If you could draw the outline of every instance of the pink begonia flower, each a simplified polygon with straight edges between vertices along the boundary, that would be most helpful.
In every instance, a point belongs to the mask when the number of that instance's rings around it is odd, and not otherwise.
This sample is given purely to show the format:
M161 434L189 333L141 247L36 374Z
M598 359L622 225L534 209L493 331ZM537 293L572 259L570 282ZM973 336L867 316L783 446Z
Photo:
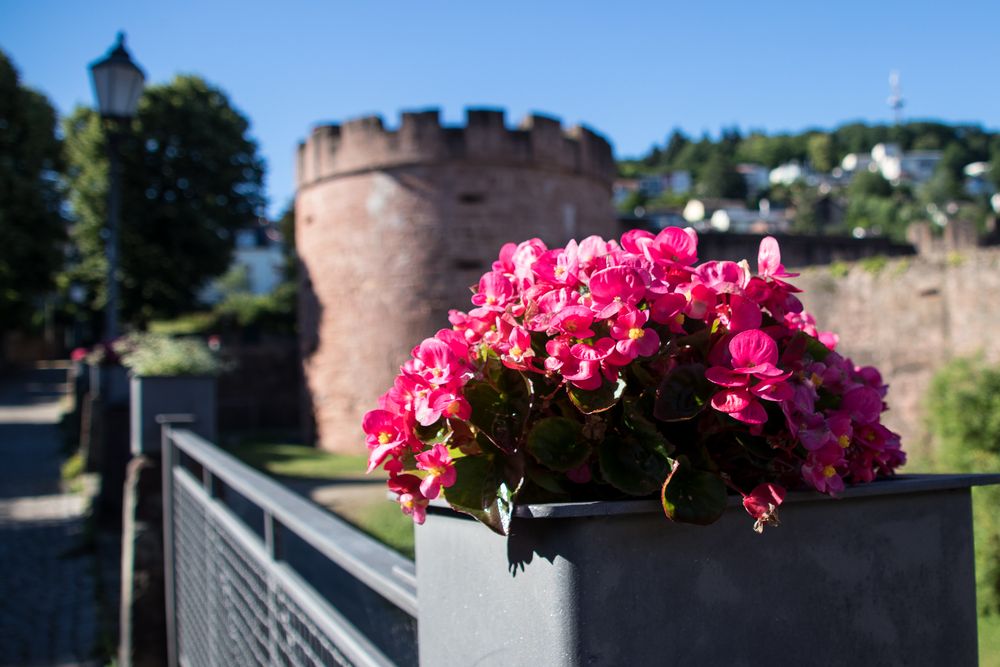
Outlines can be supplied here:
M833 443L809 454L806 461L801 468L802 478L819 492L833 494L843 491L845 487L844 481L837 469L845 464L843 456L843 451L837 444Z
M633 269L626 267L612 267L594 273L591 277L589 285L591 293L591 309L594 310L598 319L606 319L611 317L627 306L635 306L643 297L646 290L645 285L640 275Z
M411 515L415 524L423 524L426 518L426 510L429 500L420 492L421 479L414 475L405 474L392 477L388 480L389 490L397 495L397 500L404 514Z
M745 388L723 389L712 396L711 403L712 407L718 411L726 414L742 422L754 425L760 425L767 422L767 413L762 404L758 402L753 394Z
M703 264L696 269L693 278L697 282L707 287L717 294L741 294L750 280L749 270L746 266L730 261L710 261Z
M711 382L727 388L716 393L710 401L713 408L743 422L756 425L764 424L767 419L766 409L755 399L775 401L791 400L795 392L783 382L792 374L776 367L778 359L777 347L773 339L762 331L755 329L738 333L729 340L728 347L732 369L721 365L712 366L706 370L706 378ZM761 381L751 389L750 383L752 378Z
M639 356L651 356L658 351L660 343L659 336L655 330L644 328L649 318L649 312L631 308L625 311L620 312L610 329L611 336L616 340L615 349L622 356L617 365L624 365Z
M427 395L419 398L414 404L414 413L417 422L424 426L430 426L437 422L442 416L449 418L467 419L471 414L471 407L459 390L448 388L442 388L434 390Z
M618 245L613 241L606 241L599 236L592 235L580 242L577 252L577 260L581 269L589 270L597 259L612 252Z
M723 322L731 333L737 333L751 329L757 329L761 326L762 318L760 307L750 300L733 293L729 299L728 313Z
M503 312L508 302L515 296L515 290L509 279L503 273L492 272L483 275L480 279L476 293L472 297L472 303L480 307L479 311L488 311Z
M588 308L584 306L568 306L558 313L548 322L548 334L558 333L566 334L580 339L592 337L596 334L590 329L594 319L594 313Z
M577 256L578 247L575 240L571 240L564 249L549 250L540 256L531 267L538 278L549 283L570 286L578 284L579 280L577 276L579 267Z
M786 493L785 489L777 484L767 483L759 485L743 498L743 505L747 512L755 519L754 530L761 534L766 525L779 526L780 522L778 518L777 510L784 500Z
M513 266L513 273L520 287L530 285L534 282L533 278L534 274L531 267L538 258L548 250L547 246L539 238L534 238L527 241L520 243L512 254L510 260Z
M705 320L707 316L714 312L718 298L717 294L711 289L699 283L691 286L688 292L688 303L684 313L689 317L700 320Z
M682 326L685 320L683 311L687 305L687 296L677 293L667 293L655 299L650 306L650 318L655 322L668 325L672 333L686 333Z
M761 240L758 255L758 273L761 277L774 279L795 277L799 275L798 273L788 273L785 268L781 263L781 258L779 245L776 239L770 236L768 236Z
M642 244L643 254L651 261L664 263L670 265L689 266L697 262L697 234L690 228L666 227L651 242Z
M624 233L621 238L621 246L627 252L634 254L645 254L644 248L654 241L655 237L651 232L640 229L632 229Z
M506 343L502 348L501 360L504 365L515 370L534 370L535 354L531 346L531 337L529 332L521 326L514 326L509 334Z
M876 390L866 386L860 386L845 392L841 404L841 410L848 414L856 423L867 424L877 422L882 409L882 398Z
M366 436L366 444L369 450L369 461L367 471L369 473L384 462L386 457L406 447L411 441L411 434L402 418L387 411L379 409L367 412L364 416L362 426Z
M425 340L412 350L412 359L403 366L405 372L417 375L433 386L439 386L449 384L471 373L465 366L447 343L437 339L432 338Z
M469 357L469 345L463 334L453 329L441 329L433 337L445 343L458 359L468 363Z
M446 488L452 486L458 477L447 448L440 444L436 444L433 448L420 454L416 455L417 468L429 474L421 481L419 489L425 498L434 499L439 495L442 487Z

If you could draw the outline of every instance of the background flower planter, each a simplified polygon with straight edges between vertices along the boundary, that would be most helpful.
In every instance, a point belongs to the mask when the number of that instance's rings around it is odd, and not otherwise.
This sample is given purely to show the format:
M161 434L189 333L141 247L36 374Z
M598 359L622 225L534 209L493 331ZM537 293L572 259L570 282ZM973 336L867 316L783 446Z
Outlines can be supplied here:
M783 525L759 535L735 498L718 524L702 527L669 523L655 501L640 501L518 506L509 539L497 537L478 523L442 507L431 507L425 524L416 528L417 577L420 594L419 661L426 665L645 665L922 664L975 665L978 659L970 486L1000 482L1000 475L906 476L848 489L839 501L815 494L790 494L780 511Z
M216 378L212 376L132 376L131 381L131 412L130 416L131 450L133 455L155 453L161 450L161 425L156 422L156 416L163 414L191 414L195 420L188 428L210 441L214 441L216 434Z

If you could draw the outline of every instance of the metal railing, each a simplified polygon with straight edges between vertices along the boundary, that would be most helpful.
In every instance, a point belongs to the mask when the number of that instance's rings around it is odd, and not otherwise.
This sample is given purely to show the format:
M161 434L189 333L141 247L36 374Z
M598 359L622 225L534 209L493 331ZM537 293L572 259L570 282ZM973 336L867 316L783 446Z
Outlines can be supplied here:
M404 665L417 663L417 602L414 563L187 430L166 422L163 429L164 535L169 664L187 667L242 665Z

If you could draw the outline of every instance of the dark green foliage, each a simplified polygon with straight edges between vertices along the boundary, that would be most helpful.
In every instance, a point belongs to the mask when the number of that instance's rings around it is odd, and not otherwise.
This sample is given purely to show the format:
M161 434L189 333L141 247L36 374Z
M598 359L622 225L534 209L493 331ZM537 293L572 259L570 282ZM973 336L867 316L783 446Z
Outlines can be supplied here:
M736 170L733 164L722 149L713 153L704 166L699 176L696 190L702 197L734 199L744 199L748 193L745 180Z
M61 166L61 146L55 135L56 115L48 100L42 95L21 85L18 73L7 56L0 50L0 331L30 328L40 298L54 287L54 275L62 266L65 255L64 244L66 236L65 222L62 216L59 177Z
M221 91L195 76L179 76L169 83L146 88L135 119L119 139L122 158L121 283L123 321L141 325L153 317L173 316L190 309L198 290L210 279L221 274L229 267L234 231L254 223L265 205L262 183L264 168L255 143L248 137L249 123ZM105 223L108 184L107 131L93 110L79 108L65 122L70 198L75 220L73 237L80 255L71 275L91 288L91 307L99 309L104 305L105 271L104 244L100 232Z
M982 358L955 360L943 367L933 378L926 398L925 411L927 422L937 456L936 467L946 472L1000 472L1000 367L986 364ZM1000 486L974 488L974 511L977 593L981 613L1000 615Z

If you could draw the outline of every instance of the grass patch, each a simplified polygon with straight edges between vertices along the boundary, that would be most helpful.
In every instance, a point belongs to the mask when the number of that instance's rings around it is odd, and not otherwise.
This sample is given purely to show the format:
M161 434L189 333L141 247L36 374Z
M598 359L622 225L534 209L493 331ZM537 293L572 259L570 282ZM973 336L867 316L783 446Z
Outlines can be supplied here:
M229 452L247 464L272 476L279 476L324 479L366 479L367 456L363 454L352 455L331 453L312 447L302 445L253 441L245 441L228 447Z
M980 615L978 622L978 632L979 664L983 667L1000 667L1000 616L995 615Z
M400 511L399 505L384 498L369 504L341 511L340 516L364 532L408 558L414 559L414 527L412 519Z

